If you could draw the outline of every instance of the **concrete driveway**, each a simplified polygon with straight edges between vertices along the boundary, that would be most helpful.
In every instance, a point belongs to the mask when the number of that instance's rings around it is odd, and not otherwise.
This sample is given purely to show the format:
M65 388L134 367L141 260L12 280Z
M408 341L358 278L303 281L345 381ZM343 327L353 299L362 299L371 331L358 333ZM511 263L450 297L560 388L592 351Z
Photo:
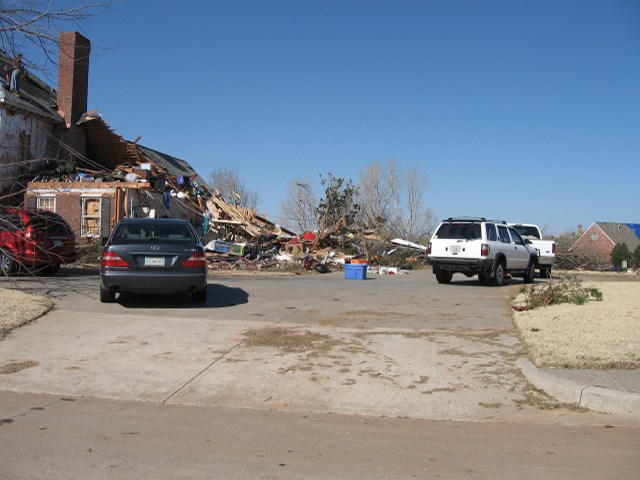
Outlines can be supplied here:
M345 280L340 272L322 275L210 277L207 305L191 305L188 296L165 296L123 297L119 304L101 304L98 300L98 275L68 272L42 280L25 278L0 280L0 287L21 289L53 296L58 304L54 310L32 324L16 330L0 343L0 365L16 365L13 373L0 375L0 390L180 404L284 410L296 412L337 413L437 419L476 420L516 420L545 415L544 407L555 407L557 412L568 413L545 395L532 389L514 364L523 353L510 320L506 299L520 291L521 281L501 288L480 285L477 280L458 277L449 285L438 285L429 269L404 275L371 276L366 280Z

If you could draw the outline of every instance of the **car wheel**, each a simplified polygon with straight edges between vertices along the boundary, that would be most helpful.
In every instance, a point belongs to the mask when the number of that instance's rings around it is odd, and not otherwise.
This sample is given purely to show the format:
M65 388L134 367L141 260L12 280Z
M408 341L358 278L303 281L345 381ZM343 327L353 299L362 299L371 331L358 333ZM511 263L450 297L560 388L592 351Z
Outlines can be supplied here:
M523 277L524 283L525 283L529 284L534 282L535 274L535 262L531 259L525 271L524 278Z
M504 266L502 262L498 263L496 267L494 276L492 278L492 284L495 286L502 286L504 283L505 275Z
M446 284L450 283L453 274L449 271L445 270L441 270L436 273L436 278L438 282L442 284Z
M197 291L192 294L192 301L195 303L205 303L207 299L207 288L205 287L204 289L200 290Z
M540 270L540 274L541 278L551 278L551 268L549 267L541 267Z
M115 292L111 290L105 289L101 287L100 288L100 299L101 303L111 303L115 302Z
M12 256L4 251L0 251L0 274L4 276L8 276L14 274L17 270L17 265L15 261Z

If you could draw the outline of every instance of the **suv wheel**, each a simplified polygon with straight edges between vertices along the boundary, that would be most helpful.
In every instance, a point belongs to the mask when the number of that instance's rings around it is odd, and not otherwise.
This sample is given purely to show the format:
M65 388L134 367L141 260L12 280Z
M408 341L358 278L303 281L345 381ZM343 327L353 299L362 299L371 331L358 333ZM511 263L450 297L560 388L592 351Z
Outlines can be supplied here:
M11 255L0 249L0 275L7 276L12 275L17 269L17 265L15 261Z
M551 268L549 267L541 267L540 270L540 277L543 278L548 279L546 278L551 278Z
M534 260L530 259L529 263L526 268L523 280L525 284L526 283L529 284L534 282L535 274L535 270L536 266Z
M445 270L439 270L436 274L437 283L446 284L450 283L453 274L449 271Z
M492 279L492 284L496 286L502 286L504 283L505 275L504 266L501 262L497 264L494 275Z

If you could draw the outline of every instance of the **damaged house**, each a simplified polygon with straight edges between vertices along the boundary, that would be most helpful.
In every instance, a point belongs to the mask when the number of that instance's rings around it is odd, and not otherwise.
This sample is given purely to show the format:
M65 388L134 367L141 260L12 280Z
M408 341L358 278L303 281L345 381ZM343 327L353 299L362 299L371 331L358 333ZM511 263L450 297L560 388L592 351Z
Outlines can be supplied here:
M61 214L74 230L78 238L106 238L117 223L124 217L166 217L187 219L197 226L203 226L205 200L209 195L205 183L187 162L124 139L113 132L100 117L93 112L82 114L77 124L86 136L86 158L73 165L59 164L58 168L43 171L28 183L25 195L25 203L29 209L51 210ZM84 167L88 164L94 168Z
M58 90L52 89L34 75L24 72L19 95L8 91L3 81L0 87L0 192L5 203L23 204L27 208L53 211L63 216L79 238L105 238L120 219L127 216L166 216L189 219L195 224L202 224L205 207L202 197L207 193L205 184L187 162L126 140L115 134L95 112L87 112L90 42L77 32L65 32L60 35ZM7 56L1 56L0 63L2 69L11 62Z
M0 201L35 210L48 210L60 214L68 223L80 241L107 238L116 224L124 217L170 217L190 220L208 240L213 239L258 244L266 238L291 239L295 234L274 224L253 210L241 208L210 192L206 183L187 162L139 144L139 139L129 141L116 134L95 110L87 111L90 41L76 32L63 32L59 38L60 49L57 92L29 72L24 74L19 95L9 92L2 81L0 87L0 141L2 147L0 161ZM0 68L10 63L8 56L0 56Z

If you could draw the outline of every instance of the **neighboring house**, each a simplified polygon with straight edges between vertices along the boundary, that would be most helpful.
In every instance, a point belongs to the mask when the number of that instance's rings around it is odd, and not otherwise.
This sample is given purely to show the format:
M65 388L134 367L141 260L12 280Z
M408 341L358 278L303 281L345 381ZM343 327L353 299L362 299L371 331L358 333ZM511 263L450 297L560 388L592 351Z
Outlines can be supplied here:
M594 222L577 240L570 249L571 252L580 257L587 259L591 263L597 265L611 265L611 253L616 244L625 243L630 251L634 251L637 246L640 245L640 224L605 222Z

